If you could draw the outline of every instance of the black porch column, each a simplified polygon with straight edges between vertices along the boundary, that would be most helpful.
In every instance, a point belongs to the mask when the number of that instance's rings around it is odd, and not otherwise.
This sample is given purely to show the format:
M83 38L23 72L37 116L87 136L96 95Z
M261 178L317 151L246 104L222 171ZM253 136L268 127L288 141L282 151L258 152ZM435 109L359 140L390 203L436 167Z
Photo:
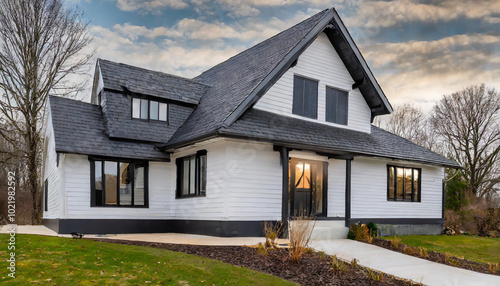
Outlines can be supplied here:
M283 235L286 239L288 236L288 229L289 209L288 211L289 205L289 200L288 196L289 192L289 149L285 147L281 147L279 150L281 159L282 169L282 224L282 229Z
M345 227L349 227L351 216L351 166L352 158L350 159L346 159L346 172L345 193Z

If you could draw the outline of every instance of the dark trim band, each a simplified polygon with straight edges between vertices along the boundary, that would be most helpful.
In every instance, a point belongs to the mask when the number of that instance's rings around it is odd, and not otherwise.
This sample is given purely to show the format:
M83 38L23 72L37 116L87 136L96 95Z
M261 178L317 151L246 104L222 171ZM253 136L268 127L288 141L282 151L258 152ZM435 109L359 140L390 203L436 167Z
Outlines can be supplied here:
M364 224L372 222L378 224L393 224L402 225L411 224L415 225L432 224L444 224L444 218L351 218L347 220L349 226L355 223L359 222Z
M69 234L73 232L77 232L87 234L107 234L130 233L184 233L206 235L224 237L262 237L263 233L262 229L263 221L220 221L198 220L159 220L119 219L44 219L44 225L60 234Z

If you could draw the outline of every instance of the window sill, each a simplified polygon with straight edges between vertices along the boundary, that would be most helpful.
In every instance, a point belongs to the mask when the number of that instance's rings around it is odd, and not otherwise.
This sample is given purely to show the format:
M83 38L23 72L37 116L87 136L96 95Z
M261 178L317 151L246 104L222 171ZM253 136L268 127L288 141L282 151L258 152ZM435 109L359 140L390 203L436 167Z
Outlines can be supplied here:
M187 199L191 198L206 197L206 194L201 194L203 195L192 195L180 196L176 196L176 199Z
M149 208L149 206L147 205L143 206L139 206L123 205L107 205L101 206L91 205L92 208Z

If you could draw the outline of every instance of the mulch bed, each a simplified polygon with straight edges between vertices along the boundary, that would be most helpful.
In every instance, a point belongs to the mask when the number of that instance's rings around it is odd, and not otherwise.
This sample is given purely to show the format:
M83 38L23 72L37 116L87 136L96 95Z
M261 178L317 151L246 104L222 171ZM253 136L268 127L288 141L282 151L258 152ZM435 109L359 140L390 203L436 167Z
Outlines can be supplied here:
M490 270L490 265L453 256L433 251L427 251L427 257L420 256L417 249L413 247L409 247L400 241L397 248L391 245L391 241L384 239L377 238L373 238L371 244L391 250L413 256L429 260L435 262L465 269L488 274L492 274ZM500 272L498 272L493 274L499 276L500 276Z
M260 255L256 248L235 246L210 246L188 245L117 240L92 238L92 240L109 243L116 243L126 245L134 245L151 247L196 255L241 267L245 267L258 271L280 277L289 281L305 285L415 285L415 283L395 278L386 274L382 274L381 281L376 281L368 278L367 274L367 269L359 266L354 267L346 263L347 271L342 271L334 272L332 266L332 258L321 253L313 252L305 254L299 263L294 262L289 259L289 253L288 249L283 249L269 250L267 255Z

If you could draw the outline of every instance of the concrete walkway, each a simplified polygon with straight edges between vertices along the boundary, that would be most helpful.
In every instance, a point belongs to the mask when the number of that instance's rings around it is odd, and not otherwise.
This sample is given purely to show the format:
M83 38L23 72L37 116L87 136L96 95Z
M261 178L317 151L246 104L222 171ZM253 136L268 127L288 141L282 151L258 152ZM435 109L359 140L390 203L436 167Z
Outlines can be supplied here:
M359 260L359 264L370 268L384 272L397 277L408 279L427 285L472 285L476 286L483 285L500 285L500 277L471 271L441 264L403 254L385 249L377 246L346 239L336 239L325 241L315 241L310 245L315 249L331 255L337 255L337 257L349 261L355 258Z

